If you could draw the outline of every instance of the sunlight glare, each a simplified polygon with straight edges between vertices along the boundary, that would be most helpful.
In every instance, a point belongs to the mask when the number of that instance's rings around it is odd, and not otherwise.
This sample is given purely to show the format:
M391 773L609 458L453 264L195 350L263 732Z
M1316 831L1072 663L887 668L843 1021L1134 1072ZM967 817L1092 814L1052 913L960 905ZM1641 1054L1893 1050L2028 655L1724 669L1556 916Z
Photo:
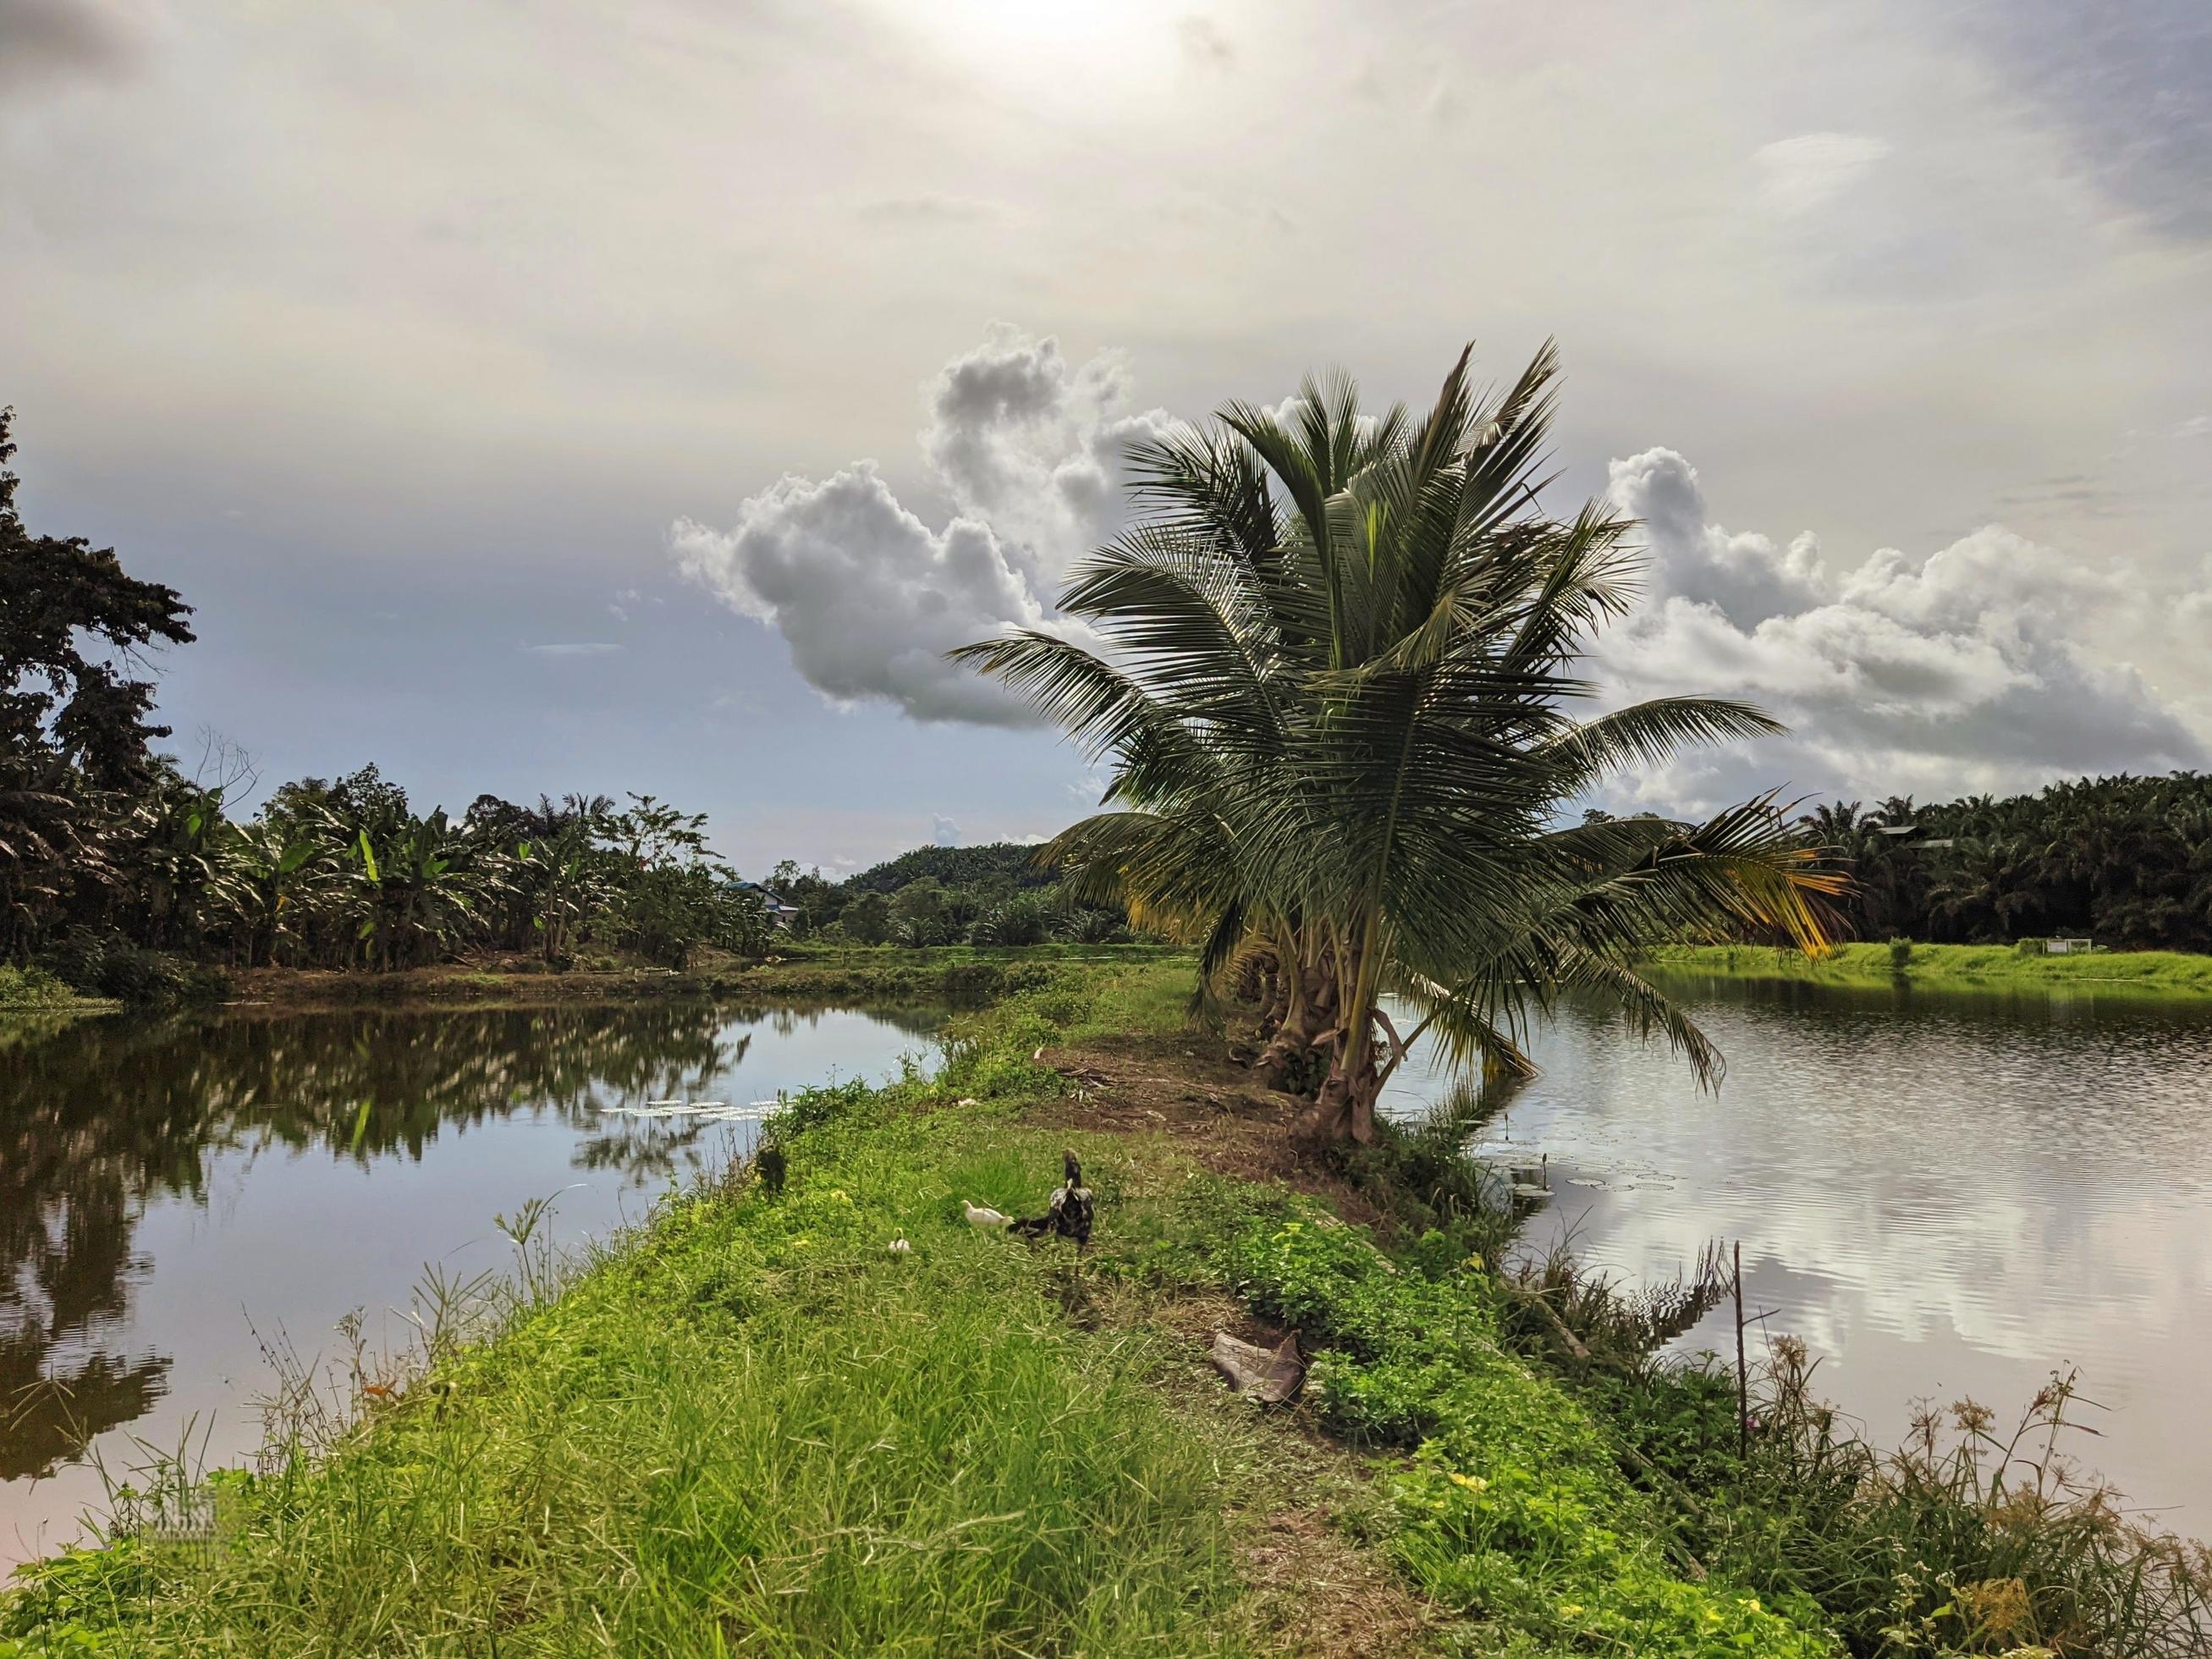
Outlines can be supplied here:
M1172 67L1178 51L1176 28L1183 9L1164 0L886 0L884 11L943 53L983 72L1002 75L1028 71L1073 72L1079 78L1125 78L1161 72Z

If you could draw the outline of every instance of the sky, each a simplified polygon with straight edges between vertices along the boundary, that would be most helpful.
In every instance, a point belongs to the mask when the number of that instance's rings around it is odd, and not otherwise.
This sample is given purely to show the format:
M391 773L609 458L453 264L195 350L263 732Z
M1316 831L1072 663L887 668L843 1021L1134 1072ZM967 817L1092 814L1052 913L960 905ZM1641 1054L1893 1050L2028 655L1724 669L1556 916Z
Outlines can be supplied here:
M1275 402L1310 368L1348 368L1375 403L1427 398L1463 343L1501 380L1555 336L1566 368L1553 501L1605 497L1645 521L1647 600L1591 659L1607 699L1686 690L1747 696L1790 724L1791 735L1624 781L1613 805L1694 813L1769 787L1826 799L2020 790L2064 775L2212 764L2212 18L2200 1L1505 5L1237 0L655 0L343 7L276 0L0 0L0 401L15 407L21 508L33 531L86 534L196 605L198 642L163 655L161 707L189 760L209 732L246 749L270 784L376 762L424 805L571 790L649 792L708 814L721 851L756 874L784 857L849 870L915 844L1047 836L1096 801L1084 759L938 653L1013 623L1049 623L1063 571L1121 522L1121 445L1235 398Z

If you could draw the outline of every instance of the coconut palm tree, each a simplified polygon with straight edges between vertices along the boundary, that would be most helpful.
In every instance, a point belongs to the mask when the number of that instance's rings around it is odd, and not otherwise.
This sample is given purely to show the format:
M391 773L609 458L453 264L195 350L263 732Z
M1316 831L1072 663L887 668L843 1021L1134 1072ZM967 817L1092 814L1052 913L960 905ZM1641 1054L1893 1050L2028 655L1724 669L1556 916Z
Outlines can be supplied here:
M1820 939L1820 897L1838 887L1764 799L1696 827L1645 818L1557 825L1566 806L1626 766L1660 760L1688 743L1724 741L1779 729L1755 709L1719 699L1668 697L1579 720L1569 711L1596 693L1577 672L1592 633L1629 605L1633 568L1627 522L1593 502L1564 521L1542 514L1535 476L1553 403L1554 354L1548 345L1502 395L1477 398L1462 353L1426 418L1363 413L1350 380L1309 380L1283 412L1230 404L1213 428L1139 447L1132 462L1146 516L1076 571L1060 605L1096 630L1107 649L1032 629L953 653L1003 680L1116 769L1112 792L1144 821L1077 825L1053 851L1101 858L1121 870L1131 903L1212 915L1209 962L1255 933L1321 965L1331 1025L1315 1038L1328 1065L1301 1130L1320 1139L1370 1137L1375 1099L1409 1042L1382 1010L1385 994L1406 1000L1455 1060L1526 1073L1520 1035L1530 1013L1570 987L1601 991L1670 1038L1707 1077L1720 1062L1702 1033L1629 966L1649 939L1756 922Z

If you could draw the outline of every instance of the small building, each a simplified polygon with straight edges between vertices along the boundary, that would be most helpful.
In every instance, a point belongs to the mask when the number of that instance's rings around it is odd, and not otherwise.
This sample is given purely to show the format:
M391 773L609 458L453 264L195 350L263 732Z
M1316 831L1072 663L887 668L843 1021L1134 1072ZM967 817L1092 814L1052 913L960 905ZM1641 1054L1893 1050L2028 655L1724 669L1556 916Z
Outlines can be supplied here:
M774 890L757 882L741 879L736 884L738 890L752 893L761 899L774 927L784 931L789 931L803 914L799 908L789 903Z

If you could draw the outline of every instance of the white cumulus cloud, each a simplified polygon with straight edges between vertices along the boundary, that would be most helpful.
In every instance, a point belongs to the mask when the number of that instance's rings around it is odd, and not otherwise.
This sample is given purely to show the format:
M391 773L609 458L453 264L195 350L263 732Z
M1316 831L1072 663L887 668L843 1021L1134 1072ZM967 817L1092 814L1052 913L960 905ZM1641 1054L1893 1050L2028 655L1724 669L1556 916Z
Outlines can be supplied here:
M940 531L900 502L872 461L860 461L821 481L790 474L745 501L727 530L680 518L668 534L679 569L741 614L777 629L805 679L838 703L887 701L916 720L1019 726L1035 716L993 684L944 660L945 650L1018 627L1059 627L1047 607L1069 562L1114 533L1123 512L1122 452L1127 442L1167 425L1163 411L1132 412L1126 367L1115 353L1071 366L1055 341L997 325L977 348L950 362L928 388L921 450L955 513Z
M1043 584L1054 584L1069 563L1110 536L1122 520L1123 454L1129 442L1159 433L1172 423L1164 410L1133 411L1127 366L1119 352L1102 352L1079 366L1070 365L1054 337L1035 338L1005 324L992 325L981 344L947 363L928 389L928 423L919 436L923 453L959 512L988 523L1019 549L1024 560Z
M790 474L742 504L734 526L720 531L684 518L672 526L669 540L680 568L741 614L775 628L789 646L794 666L817 689L836 702L890 701L916 719L1017 726L1031 720L1026 710L994 684L944 659L946 649L998 633L1007 625L1037 626L1044 611L989 526L958 517L939 532L902 506L870 462L860 462L819 482Z
M1791 736L1720 756L1693 757L1640 782L1638 802L1704 810L1765 786L1868 798L1912 793L1925 798L2030 787L2060 775L2203 765L2207 745L2126 664L2091 660L2077 643L2093 623L2107 633L2206 599L2203 594L2148 592L2122 572L2097 568L1992 524L1918 559L1896 549L1878 549L1855 567L1831 563L1809 534L1784 544L1713 523L1695 468L1674 451L1658 447L1611 465L1613 501L1645 523L1652 601L1601 641L1595 677L1622 697L1703 691L1747 698L1790 724Z

